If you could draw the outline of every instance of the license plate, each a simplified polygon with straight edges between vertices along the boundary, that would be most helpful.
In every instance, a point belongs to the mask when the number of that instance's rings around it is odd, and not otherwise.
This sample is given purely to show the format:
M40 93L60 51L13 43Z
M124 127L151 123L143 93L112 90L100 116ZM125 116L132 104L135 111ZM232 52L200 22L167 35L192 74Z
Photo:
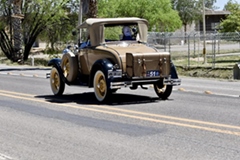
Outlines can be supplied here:
M157 70L149 70L148 72L147 70L146 76L149 77L159 77L160 76L160 72Z

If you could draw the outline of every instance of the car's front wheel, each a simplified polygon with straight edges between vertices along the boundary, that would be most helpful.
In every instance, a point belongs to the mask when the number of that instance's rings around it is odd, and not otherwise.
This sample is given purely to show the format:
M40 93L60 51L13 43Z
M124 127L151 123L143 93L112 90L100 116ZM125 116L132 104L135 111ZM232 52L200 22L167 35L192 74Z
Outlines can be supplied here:
M99 70L95 73L93 82L94 92L96 99L100 102L105 102L108 98L111 93L111 90L107 88L106 78L104 74L101 70Z
M62 95L64 91L65 87L65 84L60 77L59 73L57 69L58 68L53 67L50 74L50 83L52 91L54 95Z
M174 86L170 85L164 85L160 80L159 82L154 84L154 89L159 98L163 99L164 100L165 100L170 96L172 92L172 87Z

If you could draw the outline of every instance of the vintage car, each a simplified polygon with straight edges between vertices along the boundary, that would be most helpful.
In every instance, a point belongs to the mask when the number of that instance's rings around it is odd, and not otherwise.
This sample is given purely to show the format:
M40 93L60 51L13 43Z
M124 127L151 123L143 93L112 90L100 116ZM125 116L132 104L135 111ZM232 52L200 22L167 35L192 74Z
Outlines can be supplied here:
M171 60L170 52L159 52L156 48L152 47L147 44L148 26L148 21L140 18L90 18L80 25L78 27L82 36L86 38L89 38L87 43L83 42L78 44L78 50L63 54L62 58L56 58L49 61L48 65L53 67L50 74L50 83L52 91L54 95L62 95L65 88L65 84L72 86L85 86L90 88L94 88L94 92L96 99L100 102L104 102L108 100L111 94L123 87L128 87L131 89L137 89L140 87L147 89L142 85L152 85L158 97L162 99L166 99L171 95L173 85L180 85L181 81L178 77L176 70Z

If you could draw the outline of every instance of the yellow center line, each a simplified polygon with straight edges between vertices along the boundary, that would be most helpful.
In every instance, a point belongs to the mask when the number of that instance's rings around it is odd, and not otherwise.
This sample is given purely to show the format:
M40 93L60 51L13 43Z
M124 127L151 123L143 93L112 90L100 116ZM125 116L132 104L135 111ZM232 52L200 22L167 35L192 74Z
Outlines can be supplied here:
M91 105L92 106L96 108L101 108L110 110L119 111L123 112L136 114L141 115L149 116L153 117L169 119L174 120L187 122L194 123L202 124L207 125L222 127L235 129L239 129L240 131L240 126L235 126L223 124L216 123L203 121L188 119L184 118L180 118L176 117L168 116L157 114L147 113L136 111L123 109L117 108L112 108L107 106Z
M113 111L118 111L128 113L141 115L153 117L169 119L174 120L187 122L194 123L202 124L207 125L222 127L235 129L239 129L240 131L240 126L235 126L223 124L216 123L203 121L189 119L176 117L162 115L158 114L154 114L150 113L136 111L124 109L116 108L100 105L88 105L96 108L107 109ZM33 95L27 94L15 92L7 91L0 90L0 92L13 94L18 95L22 95L30 97L36 97Z
M165 120L161 120L147 117L143 117L134 115L124 114L125 113L112 112L115 111L113 110L118 111L118 109L112 109L113 111L109 111L97 109L96 110L96 106L97 107L103 109L103 108L108 109L110 109L109 107L105 106L98 107L97 105L90 105L94 107L95 107L95 108L84 107L82 106L78 106L66 104L56 104L55 102L54 105L62 106L70 108L83 109L81 110L93 111L95 112L107 114L120 116L130 118L141 120L143 120L153 122L166 124L178 126L191 128L209 131L220 133L228 134L233 135L240 136L240 132L233 131L207 127L200 126L183 123L177 122L173 122ZM38 102L45 103L53 105L53 103L43 100L34 98L30 98L33 96L31 95L27 95L30 97L25 97L17 96L23 94L13 95L4 93L0 93L0 95L9 97L14 98L21 99ZM123 109L119 109L119 111L124 111L130 113L137 113L143 115L153 115L153 117L158 117L162 118L163 117L167 117L170 119L180 120L183 118L172 117L154 114L132 111ZM225 126L237 129L239 129L240 128L236 126L232 126L221 124L213 123L200 121L196 121L196 122L200 122L203 124L216 124L214 125L223 127ZM196 120L193 120L189 119L188 122L193 122ZM184 121L187 121L187 119L184 119ZM7 92L10 93L15 93L13 92ZM0 90L0 92L4 92L2 91Z
M11 94L24 96L29 97L33 97L34 99L35 95L28 94L17 92L8 91L4 90L0 90L0 92L4 93L2 94L6 93Z

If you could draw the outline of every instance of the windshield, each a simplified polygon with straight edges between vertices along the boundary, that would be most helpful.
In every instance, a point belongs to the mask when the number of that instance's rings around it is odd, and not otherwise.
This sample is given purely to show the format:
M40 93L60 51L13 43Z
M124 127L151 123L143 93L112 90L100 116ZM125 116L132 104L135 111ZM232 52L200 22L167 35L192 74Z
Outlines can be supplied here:
M126 24L122 25L105 25L104 28L104 32L105 42L123 41L137 41L138 32L138 28L137 24Z

